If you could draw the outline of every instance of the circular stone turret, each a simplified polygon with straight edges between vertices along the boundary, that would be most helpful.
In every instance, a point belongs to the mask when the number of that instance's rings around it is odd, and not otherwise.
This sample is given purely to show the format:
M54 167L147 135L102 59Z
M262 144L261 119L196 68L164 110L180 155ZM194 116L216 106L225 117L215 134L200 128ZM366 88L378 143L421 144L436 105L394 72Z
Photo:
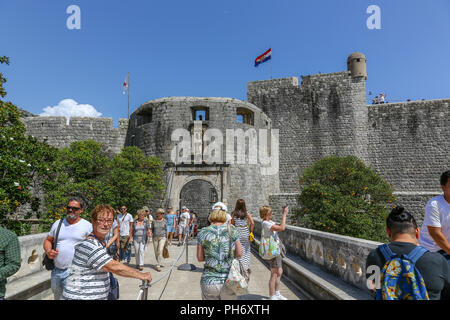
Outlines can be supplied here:
M278 157L269 163L261 156L268 153L259 150L270 150L270 154L278 156L278 150L271 144L266 146L267 138L272 135L271 120L263 111L251 103L231 98L205 97L168 97L145 102L131 114L126 141L126 145L138 146L148 156L158 156L164 164L164 181L167 187L164 198L150 205L156 207L170 205L177 209L186 206L198 213L200 225L207 225L207 217L213 204L218 201L226 203L230 212L234 207L237 199L245 199L248 212L257 213L261 204L269 203L269 193L279 193L278 176ZM217 160L208 162L201 158L202 152L206 157L213 154L218 156ZM217 141L216 148L210 149L212 141ZM208 138L210 133L214 135L214 140ZM192 153L200 154L199 158ZM184 157L178 162L180 156ZM266 168L272 168L269 172Z
M351 54L350 54L347 60L347 70L351 72L351 76L354 78L360 77L364 77L366 81L367 79L366 63L366 59L365 55L359 52L355 52Z

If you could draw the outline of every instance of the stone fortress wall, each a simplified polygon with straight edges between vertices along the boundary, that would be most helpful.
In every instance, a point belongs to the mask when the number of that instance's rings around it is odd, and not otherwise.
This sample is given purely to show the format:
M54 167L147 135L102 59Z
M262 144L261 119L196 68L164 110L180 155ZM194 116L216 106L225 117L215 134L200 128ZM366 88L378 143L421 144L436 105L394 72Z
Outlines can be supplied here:
M29 116L22 119L26 127L27 134L34 136L40 141L44 141L58 148L68 147L72 142L91 139L103 143L108 153L119 153L124 146L128 125L128 119L119 119L119 124L118 128L113 128L113 118L71 117L68 124L66 117L51 117Z
M366 105L365 81L364 77L353 77L350 71L315 75L303 77L300 86L296 77L290 78L248 82L248 101L260 107L272 120L272 126L280 129L280 195L272 194L271 199L275 203L286 201L295 204L295 195L300 192L298 180L304 169L316 161L327 155L355 155L376 171L385 179L394 186L397 202L408 208L416 217L419 222L423 220L425 204L429 198L442 193L439 183L439 175L450 168L450 158L447 151L450 146L450 130L446 124L450 119L449 99L370 105Z

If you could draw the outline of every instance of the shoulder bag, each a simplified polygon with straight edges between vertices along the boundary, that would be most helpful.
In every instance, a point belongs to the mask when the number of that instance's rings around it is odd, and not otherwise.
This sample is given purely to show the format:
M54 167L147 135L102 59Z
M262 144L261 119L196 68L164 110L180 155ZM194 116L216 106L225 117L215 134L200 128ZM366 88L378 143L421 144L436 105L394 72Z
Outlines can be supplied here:
M42 263L45 268L45 269L50 271L54 269L55 268L54 261L54 260L49 258L45 252L44 251L44 255L43 262ZM56 250L59 233L61 226L63 222L63 218L62 220L61 218L56 232L55 238L52 245L52 249L55 250Z
M244 275L247 274L242 266L242 265L238 259L234 258L232 261L229 273L227 278L225 282L225 286L232 290L236 295L241 295L248 294L248 284ZM234 255L232 249L232 240L231 225L227 224L229 239L229 258L233 258Z
M261 239L259 249L259 254L263 259L267 260L271 260L276 257L280 256L281 252L279 243L274 237L271 233L269 236L265 235L264 226L262 228L261 235Z

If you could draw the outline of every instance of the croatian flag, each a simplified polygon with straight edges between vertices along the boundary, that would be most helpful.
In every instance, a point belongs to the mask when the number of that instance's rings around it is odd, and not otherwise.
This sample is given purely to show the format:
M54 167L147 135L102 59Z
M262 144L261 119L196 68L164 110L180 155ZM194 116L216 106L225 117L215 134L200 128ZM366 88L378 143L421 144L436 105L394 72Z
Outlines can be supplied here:
M127 90L129 85L129 73L128 73L125 79L123 84L123 88L122 91L124 95Z
M269 60L270 58L271 60L271 48L268 49L268 50L261 55L256 58L255 61L255 66L256 68L259 64Z

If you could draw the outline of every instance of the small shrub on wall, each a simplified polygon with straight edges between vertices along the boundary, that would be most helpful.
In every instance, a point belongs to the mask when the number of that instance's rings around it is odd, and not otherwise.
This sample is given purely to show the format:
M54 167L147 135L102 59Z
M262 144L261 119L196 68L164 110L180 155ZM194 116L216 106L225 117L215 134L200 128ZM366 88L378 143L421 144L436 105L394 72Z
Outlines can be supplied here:
M354 156L339 157L334 155L318 161L305 170L299 181L302 191L298 198L299 209L294 212L298 226L328 232L376 241L386 242L387 238L385 230L385 220L395 200L392 187L371 169L365 166L363 162Z

